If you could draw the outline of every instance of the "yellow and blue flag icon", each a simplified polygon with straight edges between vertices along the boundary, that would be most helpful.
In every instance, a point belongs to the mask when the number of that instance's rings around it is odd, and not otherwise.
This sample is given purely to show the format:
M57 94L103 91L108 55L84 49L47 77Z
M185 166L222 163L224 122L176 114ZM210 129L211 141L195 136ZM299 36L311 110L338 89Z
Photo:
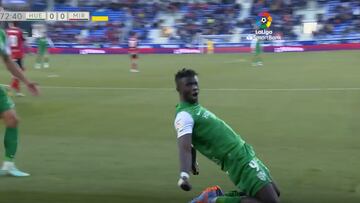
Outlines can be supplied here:
M91 21L96 22L104 22L109 21L109 16L104 12L93 12L91 15Z

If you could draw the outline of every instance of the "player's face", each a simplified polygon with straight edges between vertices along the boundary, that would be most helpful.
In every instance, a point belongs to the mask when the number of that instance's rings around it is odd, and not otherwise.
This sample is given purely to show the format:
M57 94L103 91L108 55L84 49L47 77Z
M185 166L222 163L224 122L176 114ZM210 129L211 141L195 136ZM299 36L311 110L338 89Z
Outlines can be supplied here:
M178 89L182 99L186 102L191 103L197 103L198 101L199 90L198 81L198 77L196 76L192 77L187 77L180 79L178 86Z

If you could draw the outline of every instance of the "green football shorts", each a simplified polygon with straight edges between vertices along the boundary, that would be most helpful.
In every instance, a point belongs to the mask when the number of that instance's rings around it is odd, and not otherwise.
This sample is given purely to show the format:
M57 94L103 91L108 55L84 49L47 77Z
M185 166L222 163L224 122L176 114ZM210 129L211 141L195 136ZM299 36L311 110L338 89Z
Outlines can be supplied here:
M47 47L39 46L38 55L44 56L47 52Z
M2 86L0 86L0 113L2 113L6 111L15 107L15 103L13 101L8 95L6 89Z
M272 182L272 178L268 169L255 155L253 148L249 145L245 143L245 145L241 147L238 147L230 152L227 156L224 161L223 170L226 171L231 180L240 190L244 192L248 195L253 197L262 188L266 185Z

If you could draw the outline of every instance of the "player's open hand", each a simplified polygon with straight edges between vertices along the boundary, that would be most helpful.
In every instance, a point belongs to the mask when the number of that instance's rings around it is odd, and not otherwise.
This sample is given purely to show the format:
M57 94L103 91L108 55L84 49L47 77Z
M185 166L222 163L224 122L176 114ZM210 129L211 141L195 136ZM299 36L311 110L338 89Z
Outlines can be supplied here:
M186 191L190 191L192 188L191 184L189 182L189 178L185 177L180 177L178 182L178 186L183 190Z
M29 82L26 86L27 86L29 92L34 96L38 96L40 93L40 92L37 86L38 84L33 82Z

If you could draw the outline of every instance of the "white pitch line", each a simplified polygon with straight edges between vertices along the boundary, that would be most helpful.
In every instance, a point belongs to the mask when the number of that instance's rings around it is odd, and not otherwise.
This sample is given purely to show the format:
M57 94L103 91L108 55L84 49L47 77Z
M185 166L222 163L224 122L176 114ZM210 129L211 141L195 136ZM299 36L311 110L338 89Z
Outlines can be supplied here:
M100 87L93 87L89 86L85 87L77 86L41 86L40 84L40 88L45 89L72 89L89 90L158 90L167 91L174 90L175 92L175 88L155 88L137 87Z
M56 78L60 76L56 74L51 74L46 77L52 78Z
M329 88L204 88L199 90L206 91L271 91L269 92L278 91L360 91L360 87L336 88L333 87ZM40 84L40 88L45 89L69 89L90 90L145 90L166 91L175 91L175 88L158 88L136 87L105 87L83 86L41 86ZM10 87L6 84L0 84L2 86Z
M235 60L231 60L223 62L224 63L234 63L245 62L248 60L244 59L233 59Z
M221 88L217 89L204 89L202 90L213 91L268 91L272 92L277 91L359 91L360 89L360 88Z
M360 91L360 87L355 87L353 88L206 88L200 90L207 91ZM70 89L91 90L146 90L171 91L175 91L175 88L157 88L135 87L95 87L87 86L89 87L83 86L84 87L78 86L40 86L40 88L47 89Z

